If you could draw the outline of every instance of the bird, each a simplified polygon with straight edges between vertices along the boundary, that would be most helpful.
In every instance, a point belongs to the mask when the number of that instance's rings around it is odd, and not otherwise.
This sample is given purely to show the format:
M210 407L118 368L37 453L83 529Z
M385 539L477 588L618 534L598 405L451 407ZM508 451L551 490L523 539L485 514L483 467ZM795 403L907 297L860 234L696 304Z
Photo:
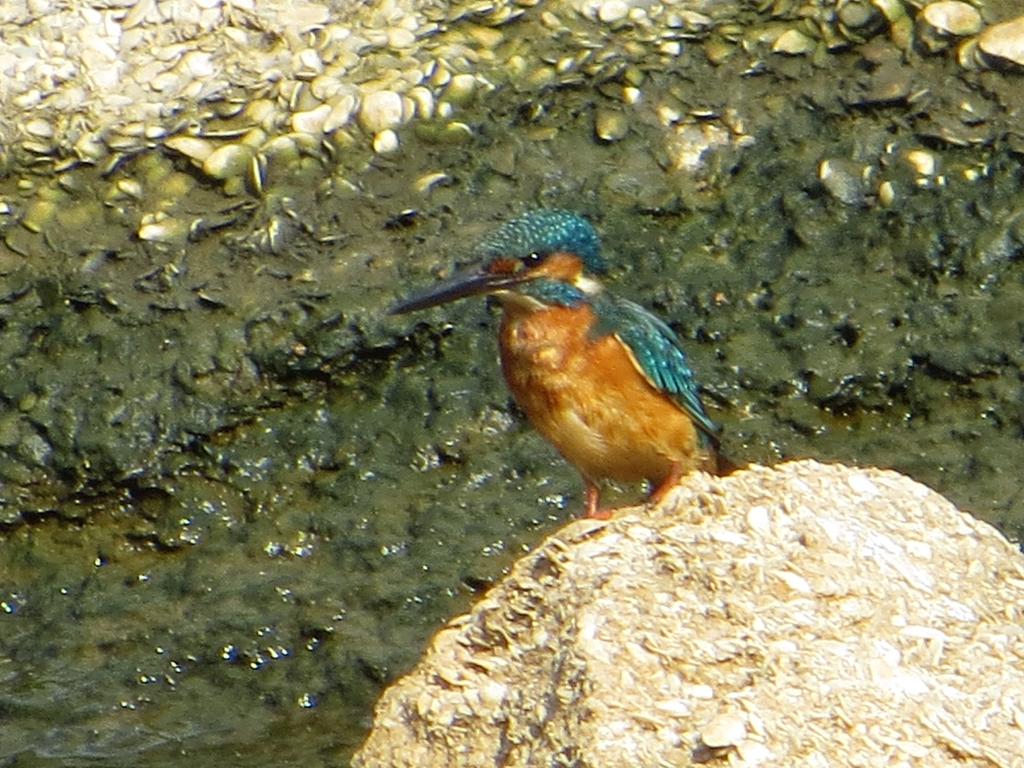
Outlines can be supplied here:
M655 503L686 474L694 470L717 471L720 428L707 414L681 341L666 323L639 304L610 293L599 279L608 272L598 233L589 220L571 210L533 209L500 225L473 249L471 263L443 281L394 303L387 312L395 316L478 295L493 295L503 309L498 340L503 375L516 403L533 425L581 475L585 492L584 517L607 520L612 514L599 505L603 481L649 481Z

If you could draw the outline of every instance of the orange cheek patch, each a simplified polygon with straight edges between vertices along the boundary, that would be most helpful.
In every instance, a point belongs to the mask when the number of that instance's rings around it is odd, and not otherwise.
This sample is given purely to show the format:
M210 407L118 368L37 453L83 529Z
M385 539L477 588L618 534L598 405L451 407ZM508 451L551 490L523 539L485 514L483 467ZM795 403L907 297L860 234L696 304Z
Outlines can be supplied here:
M487 271L492 274L512 274L516 272L520 265L519 261L514 259L498 259L487 265Z
M573 254L562 252L557 252L548 256L532 273L542 275L554 279L573 283L582 272L583 266L581 260Z

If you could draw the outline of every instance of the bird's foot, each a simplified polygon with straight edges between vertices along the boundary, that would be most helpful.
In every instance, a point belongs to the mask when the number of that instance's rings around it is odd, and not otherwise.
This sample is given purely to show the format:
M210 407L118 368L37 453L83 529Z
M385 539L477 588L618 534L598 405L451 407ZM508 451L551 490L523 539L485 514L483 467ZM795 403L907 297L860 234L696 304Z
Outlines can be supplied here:
M599 503L600 491L597 485L585 480L585 517L589 519L607 520L611 518L613 512L609 509L599 509Z
M649 496L649 503L653 506L658 506L664 501L668 494L679 482L683 474L683 470L680 465L675 464L667 477L656 487L651 492Z

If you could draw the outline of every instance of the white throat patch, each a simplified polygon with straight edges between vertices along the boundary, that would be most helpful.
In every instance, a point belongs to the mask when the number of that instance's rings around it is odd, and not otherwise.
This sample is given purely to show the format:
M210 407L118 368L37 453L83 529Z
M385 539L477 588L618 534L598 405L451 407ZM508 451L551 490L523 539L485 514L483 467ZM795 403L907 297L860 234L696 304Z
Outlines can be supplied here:
M574 285L585 294L589 296L595 295L601 292L603 288L602 284L598 281L581 274L574 280Z

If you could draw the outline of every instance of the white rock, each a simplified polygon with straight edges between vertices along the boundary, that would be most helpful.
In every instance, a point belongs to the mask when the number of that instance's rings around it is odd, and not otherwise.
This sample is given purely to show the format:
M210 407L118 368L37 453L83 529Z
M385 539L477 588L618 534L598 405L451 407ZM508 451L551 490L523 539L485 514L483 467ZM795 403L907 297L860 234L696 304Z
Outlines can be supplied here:
M311 48L307 48L297 52L293 63L297 76L305 78L312 78L319 74L323 71L323 63L317 51Z
M905 158L908 164L921 176L931 176L935 174L936 168L936 159L934 155L925 150L915 149L907 152Z
M54 136L54 131L53 127L47 120L40 118L33 118L24 124L24 130L31 135L40 138L50 138Z
M204 173L213 178L221 180L242 175L247 171L254 152L251 147L239 144L231 144L217 148L204 160L202 168Z
M598 9L598 17L600 21L607 23L613 23L624 19L629 13L629 5L623 0L607 0L602 3Z
M305 133L317 135L323 133L325 129L325 124L332 111L332 107L327 104L322 104L317 107L308 111L298 112L292 115L291 124L294 131L301 133Z
M386 129L379 132L374 136L373 143L373 148L376 153L381 154L387 154L393 152L399 148L399 140L397 135L394 130Z
M790 55L801 55L813 52L816 47L816 41L796 29L790 29L778 37L772 47L772 52Z
M700 732L701 739L706 746L714 748L721 748L738 745L746 736L746 723L744 717L735 713L727 712L715 716Z
M988 27L981 34L978 40L978 47L987 56L1011 62L1020 66L1024 66L1024 16Z
M475 91L477 83L475 77L470 74L462 73L452 77L445 92L445 98L452 103L456 105L463 105L471 99Z
M197 137L186 135L177 135L169 138L165 141L165 145L169 148L199 163L204 162L213 152L215 148L209 141Z
M397 49L404 49L412 47L415 42L415 35L409 30L402 28L393 28L388 31L388 44L390 48Z
M147 214L143 216L136 234L141 241L167 243L182 242L186 239L188 232L188 227L186 223L180 220L172 218L160 212L156 214Z
M322 127L325 133L331 133L349 123L356 106L356 99L354 95L346 93L335 97L330 103L330 111Z
M408 95L414 102L416 106L416 113L420 118L429 119L433 117L435 104L433 93L429 89L424 86L416 86L410 90Z
M982 24L981 14L975 7L959 0L942 0L928 5L921 11L920 18L931 27L939 32L955 36L966 36L975 34L980 31Z
M388 89L367 94L363 99L359 114L359 122L363 129L370 133L377 134L383 131L397 127L402 123L403 113L403 98L397 93Z

